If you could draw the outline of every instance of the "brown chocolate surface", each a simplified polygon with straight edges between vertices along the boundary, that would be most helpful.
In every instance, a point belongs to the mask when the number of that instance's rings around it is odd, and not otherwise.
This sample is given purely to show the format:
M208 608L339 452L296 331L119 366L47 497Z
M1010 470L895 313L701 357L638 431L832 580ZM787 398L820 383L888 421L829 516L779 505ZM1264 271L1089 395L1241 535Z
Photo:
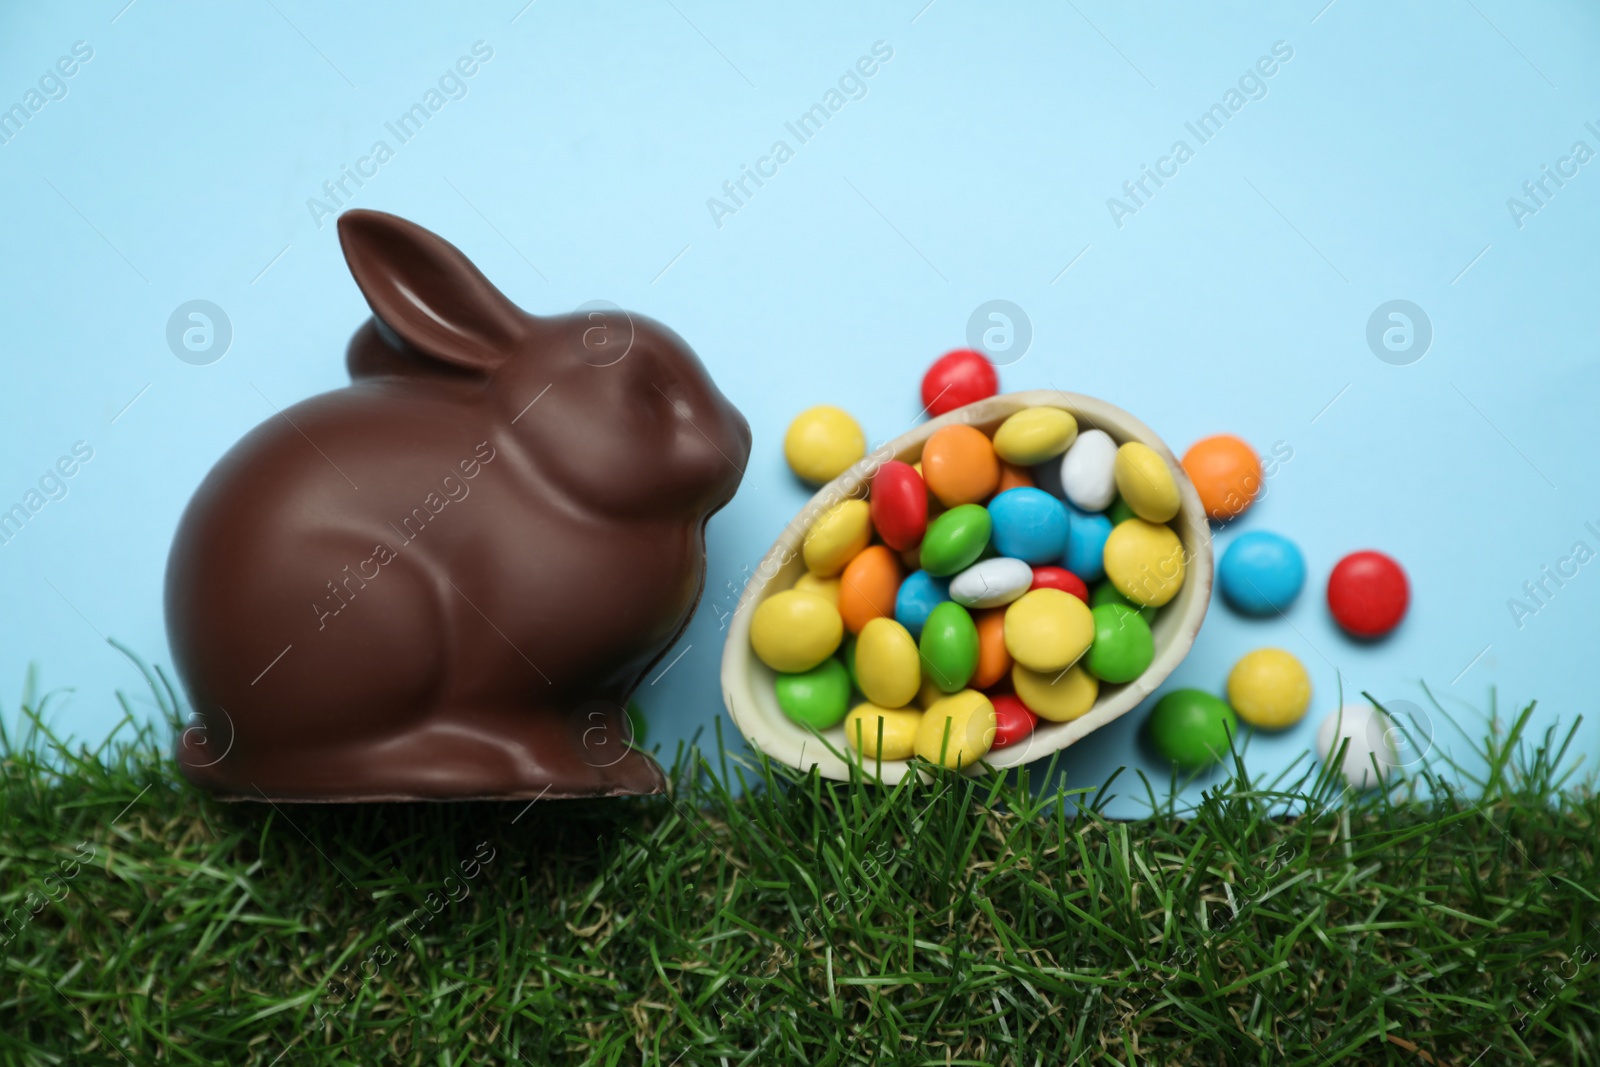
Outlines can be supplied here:
M630 747L623 706L636 683L686 627L705 583L705 521L732 498L749 455L750 429L681 338L656 322L613 309L539 318L515 307L453 246L410 222L379 212L351 210L339 218L339 235L352 273L375 313L348 346L352 385L299 402L250 431L206 476L180 521L167 568L166 615L171 645L196 718L177 740L176 759L189 780L231 798L305 801L593 796L659 792L666 783L654 760Z

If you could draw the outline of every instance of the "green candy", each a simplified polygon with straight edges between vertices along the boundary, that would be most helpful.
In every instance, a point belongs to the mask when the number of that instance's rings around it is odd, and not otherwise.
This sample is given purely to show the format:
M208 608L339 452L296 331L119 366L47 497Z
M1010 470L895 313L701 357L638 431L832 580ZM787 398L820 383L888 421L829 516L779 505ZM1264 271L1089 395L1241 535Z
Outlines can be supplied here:
M1087 670L1107 683L1121 683L1134 680L1148 668L1154 657L1153 639L1148 625L1137 610L1122 604L1108 603L1092 608L1094 637L1086 658Z
M1113 526L1129 519L1137 517L1136 514L1122 497L1118 495L1113 503L1106 513Z
M851 635L842 648L840 653L847 671L848 680L855 690L859 692L859 685L856 666L856 657L857 635Z
M1148 721L1150 739L1159 753L1172 762L1188 769L1199 770L1221 761L1229 753L1231 737L1238 733L1239 720L1232 708L1218 697L1199 689L1179 689L1167 693L1155 706Z
M963 504L948 510L929 524L922 542L920 560L922 568L934 577L947 577L962 571L976 562L989 542L992 523L987 509L978 504Z
M639 748L644 745L647 734L647 726L642 710L635 701L629 701L625 708L625 712L630 726L631 743Z
M952 601L946 601L936 606L930 614L923 628L919 643L923 672L943 693L954 693L966 687L976 669L979 651L979 640L975 623L964 607Z
M1097 607L1107 604L1118 604L1129 608L1138 612L1147 625L1153 625L1158 609L1154 607L1135 604L1125 596L1108 580L1100 584L1091 592L1089 602L1091 607Z
M810 671L778 675L775 686L778 705L791 720L818 730L828 729L843 721L849 709L851 681L845 666L839 659L830 657Z

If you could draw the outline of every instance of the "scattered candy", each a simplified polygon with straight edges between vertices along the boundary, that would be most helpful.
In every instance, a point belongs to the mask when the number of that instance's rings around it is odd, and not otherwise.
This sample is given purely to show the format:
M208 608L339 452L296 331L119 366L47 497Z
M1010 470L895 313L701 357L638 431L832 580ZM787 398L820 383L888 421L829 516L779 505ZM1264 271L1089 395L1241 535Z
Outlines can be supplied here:
M1238 717L1226 703L1209 693L1193 688L1170 691L1157 702L1148 721L1149 736L1158 752L1173 763L1190 770L1199 770L1221 761L1229 752L1230 740L1238 731Z
M1204 509L1210 518L1224 521L1238 516L1253 502L1262 487L1262 471L1259 458L1251 446L1236 436L1221 434L1202 439L1194 444L1184 456L1182 466L1195 486Z
M784 449L787 462L796 475L809 482L820 484L836 478L865 455L866 443L864 433L855 419L842 409L829 405L820 405L801 412L790 424L784 438Z
M1023 467L1036 465L1059 456L1072 445L1078 434L1077 419L1069 412L1051 407L1035 407L1019 411L1008 417L994 433L993 448L1005 462Z
M1089 603L1088 588L1081 578L1069 571L1057 566L1033 567L1033 579L1030 589L1051 588L1067 592Z
M1253 651L1241 658L1230 673L1227 682L1228 700L1241 719L1254 726L1267 729L1283 729L1300 720L1308 709L1312 693L1311 681L1304 667L1296 657L1281 649L1268 648Z
M799 577L793 588L797 591L811 593L822 597L836 608L838 607L841 580L837 578L822 578L807 571Z
M1390 773L1398 758L1391 736L1394 726L1389 717L1370 703L1349 704L1330 714L1320 725L1316 740L1318 757L1327 766L1341 744L1348 743L1339 769L1347 783L1354 789L1363 790L1376 786Z
M1104 548L1104 564L1107 577L1118 591L1136 604L1159 607L1169 602L1182 586L1185 573L1185 553L1178 536L1170 527L1135 518L1120 524L1111 531Z
M914 754L917 734L924 713L914 710L889 710L864 702L852 709L846 717L844 727L847 740L864 758L890 761L908 759Z
M896 596L894 616L913 636L919 636L928 617L937 605L950 600L948 589L950 583L948 579L934 577L923 570L916 570L901 583Z
M935 606L923 627L919 642L919 648L924 670L942 692L949 693L957 692L967 685L976 670L979 646L976 627L969 613L961 605L948 601Z
M1036 483L1031 471L1027 468L1002 461L1000 465L1001 474L996 493L1002 493L1013 488L1036 488Z
M1166 523L1177 515L1180 504L1178 485L1165 461L1155 450L1140 442L1126 442L1117 449L1114 465L1114 478L1121 499L1139 517L1153 523Z
M897 552L912 548L920 543L928 523L928 491L920 473L910 465L897 461L888 461L881 466L871 480L869 507L871 523L885 543Z
M825 511L814 523L805 537L802 554L808 570L820 577L832 577L839 574L850 560L867 546L871 537L869 507L865 500L846 500Z
M900 561L890 549L883 545L872 545L859 552L844 568L838 588L837 605L846 627L852 633L860 633L872 619L894 616L901 578Z
M944 507L979 503L994 493L999 483L1000 467L991 441L983 432L971 426L958 424L944 427L934 432L924 444L922 456L922 474L928 488Z
M1019 698L1011 694L992 696L991 701L994 710L996 724L992 748L997 749L1014 744L1030 736L1038 723L1038 716L1028 709Z
M976 689L987 690L1004 680L1009 674L1013 661L1004 641L1004 622L1007 612L999 607L977 612L974 618L979 644L977 665L969 684Z
M952 770L959 770L978 760L990 750L996 731L996 717L993 705L985 695L975 690L965 689L935 703L922 714L915 741L915 753L924 759Z
M1119 592L1111 582L1107 581L1096 586L1088 598L1091 608L1097 608L1105 604L1118 604L1137 611L1148 625L1153 623L1157 614L1157 608L1137 605Z
M775 685L776 697L780 708L792 721L819 730L828 729L840 723L848 712L851 689L851 680L843 662L831 656L813 669L805 672L779 675Z
M1071 514L1068 543L1062 565L1086 583L1097 582L1105 577L1104 561L1105 545L1114 526L1105 515L1074 510Z
M996 395L998 391L998 375L993 364L981 353L968 349L958 349L947 353L935 362L924 375L921 386L921 394L924 410L933 418L963 406Z
M1365 550L1346 555L1335 567L1328 580L1327 599L1331 613L1340 626L1353 636L1370 639L1385 635L1397 627L1405 615L1409 602L1409 585L1405 572L1395 560L1379 551Z
M867 700L878 707L899 708L913 702L921 683L921 666L918 646L905 627L889 618L875 618L866 625L857 639L854 652L856 684Z
M1028 591L1033 577L1032 568L1022 560L1001 557L981 561L957 574L950 582L949 593L952 600L968 608L992 608L1011 603Z
M1031 564L1044 564L1058 561L1066 549L1070 528L1069 517L1066 507L1060 500L1037 488L1017 488L998 493L987 506L992 522L991 542L1001 556L1019 559Z
M1068 593L1053 588L1028 591L1006 611L1004 632L1006 647L1015 661L1029 670L1040 672L1058 672L1073 664L1085 654L1095 636L1094 620L1090 610L1084 602Z
M1110 505L1117 491L1114 471L1118 447L1110 436L1100 429L1091 429L1080 434L1062 459L1060 479L1067 499L1079 509L1089 512L1101 512Z
M949 577L971 566L983 553L988 544L992 526L989 512L978 504L965 504L950 509L931 522L922 543L920 557L922 568L935 577Z
M774 670L786 673L808 672L833 654L842 640L844 629L839 612L821 596L790 590L776 593L762 602L752 615L750 628L752 647L759 659Z
M1092 708L1098 696L1098 682L1079 662L1066 671L1035 672L1018 663L1012 669L1012 679L1016 694L1026 707L1041 718L1054 722L1067 722L1079 718Z
M1224 596L1237 610L1250 615L1264 616L1285 612L1301 591L1306 573L1304 559L1295 544L1281 535L1264 531L1252 531L1241 535L1230 544L1218 563L1218 584Z
M1132 681L1148 668L1154 657L1153 639L1148 625L1136 609L1119 604L1109 603L1092 609L1094 633L1084 664L1090 672L1105 683L1122 683Z

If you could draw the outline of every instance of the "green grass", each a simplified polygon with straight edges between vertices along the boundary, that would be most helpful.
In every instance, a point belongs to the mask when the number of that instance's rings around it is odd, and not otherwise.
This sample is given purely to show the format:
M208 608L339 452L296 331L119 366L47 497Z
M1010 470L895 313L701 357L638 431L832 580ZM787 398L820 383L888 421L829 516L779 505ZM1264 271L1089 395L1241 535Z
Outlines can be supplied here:
M1313 776L1265 787L1237 772L1194 807L1127 824L1096 814L1113 785L1044 793L1024 775L975 780L945 775L887 790L681 752L671 797L593 803L325 806L218 805L175 778L161 734L132 728L96 752L70 751L35 726L50 710L27 699L27 732L6 739L0 799L0 912L10 916L0 992L0 1063L806 1064L1371 1063L1422 1064L1595 1063L1600 915L1595 796L1564 778L1565 735L1526 736L1528 709L1488 737L1472 799L1424 769L1401 794L1337 798L1332 784ZM165 712L177 712L169 689L152 678Z

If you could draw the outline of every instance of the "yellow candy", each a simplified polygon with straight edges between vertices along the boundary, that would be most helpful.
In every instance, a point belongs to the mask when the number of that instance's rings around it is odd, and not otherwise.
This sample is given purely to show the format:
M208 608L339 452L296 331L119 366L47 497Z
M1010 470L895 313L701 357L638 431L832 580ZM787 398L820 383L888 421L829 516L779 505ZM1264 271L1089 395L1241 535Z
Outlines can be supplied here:
M996 729L996 713L990 700L979 691L967 689L948 696L934 704L923 713L915 738L915 752L919 757L953 770L962 769L986 755L992 744Z
M791 673L811 670L834 653L843 638L843 621L836 608L817 595L788 589L776 594L761 603L752 615L750 631L752 648L763 663L777 671Z
M1178 536L1169 527L1134 518L1118 524L1112 531L1105 544L1103 556L1107 576L1117 590L1140 606L1160 607L1171 600L1182 586L1185 572L1185 553Z
M872 533L869 504L864 500L855 499L844 501L825 512L816 521L806 535L802 551L808 570L819 577L826 578L838 575L855 555L867 547Z
M1088 606L1076 596L1058 589L1042 588L1029 591L1006 608L1003 629L1005 647L1015 661L1034 671L1059 672L1077 661L1089 648L1094 638L1094 618Z
M1138 442L1129 442L1119 446L1114 463L1114 477L1120 495L1136 515L1152 523L1166 523L1177 515L1180 504L1178 485L1169 467L1159 454L1148 446Z
M837 609L841 580L837 578L821 578L808 572L798 579L793 587L795 591L805 592L820 596L827 600Z
M883 708L900 708L911 703L917 694L921 683L921 663L917 644L903 624L886 617L879 617L868 621L859 634L855 647L856 683L869 702Z
M1092 708L1098 696L1098 680L1086 670L1082 664L1076 664L1066 671L1038 672L1030 670L1019 663L1013 666L1012 679L1016 694L1026 707L1043 719L1054 722L1067 722L1082 716Z
M1035 407L1016 412L1004 421L992 437L996 453L1006 462L1023 466L1039 464L1064 453L1076 439L1078 431L1076 419L1071 413L1057 408Z
M844 727L848 743L864 757L869 759L900 760L909 758L915 750L915 742L923 714L913 709L897 710L886 709L864 702L851 710L846 717Z
M915 702L916 706L925 710L948 695L938 686L934 679L923 674Z
M1295 656L1281 649L1267 648L1251 652L1241 658L1230 673L1227 688L1229 702L1242 720L1254 726L1269 729L1285 728L1299 721L1308 709L1312 693L1311 681L1303 665Z
M802 479L819 484L836 478L865 455L866 443L862 429L853 417L841 409L827 404L805 410L792 421L784 437L785 457L792 470Z

